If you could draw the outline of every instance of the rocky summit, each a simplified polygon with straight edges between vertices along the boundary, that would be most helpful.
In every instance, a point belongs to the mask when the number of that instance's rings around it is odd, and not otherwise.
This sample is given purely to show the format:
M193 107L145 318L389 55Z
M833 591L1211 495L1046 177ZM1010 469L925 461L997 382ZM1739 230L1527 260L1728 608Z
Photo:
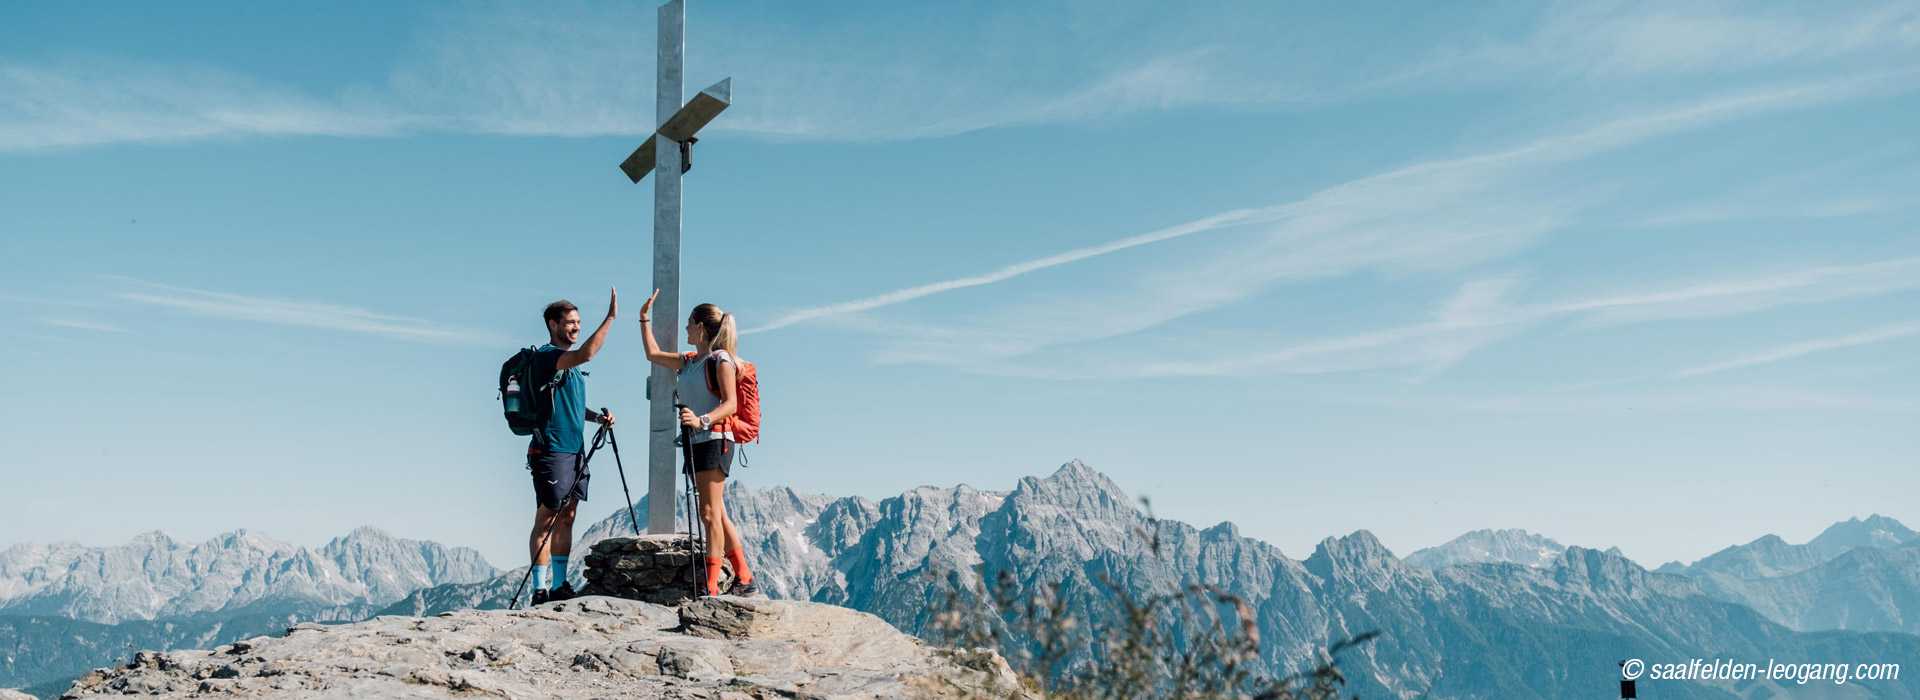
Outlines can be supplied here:
M675 608L640 601L592 596L516 611L464 610L427 618L387 616L347 625L301 624L279 638L259 637L205 651L141 652L122 668L92 672L75 683L65 698L134 694L156 697L424 698L485 696L511 698L689 698L743 700L754 698L898 698L1031 697L998 653L935 648L899 631L873 615L826 604L731 597L703 598Z

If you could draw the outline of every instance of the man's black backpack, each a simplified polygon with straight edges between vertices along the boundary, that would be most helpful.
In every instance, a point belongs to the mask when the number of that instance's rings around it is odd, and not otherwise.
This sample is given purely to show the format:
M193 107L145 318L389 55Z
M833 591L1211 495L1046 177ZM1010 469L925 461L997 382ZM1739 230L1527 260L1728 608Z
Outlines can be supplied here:
M553 409L553 390L564 375L558 371L545 378L535 376L536 369L537 347L530 346L517 352L502 365L498 388L505 418L509 428L516 435L534 435L546 425Z

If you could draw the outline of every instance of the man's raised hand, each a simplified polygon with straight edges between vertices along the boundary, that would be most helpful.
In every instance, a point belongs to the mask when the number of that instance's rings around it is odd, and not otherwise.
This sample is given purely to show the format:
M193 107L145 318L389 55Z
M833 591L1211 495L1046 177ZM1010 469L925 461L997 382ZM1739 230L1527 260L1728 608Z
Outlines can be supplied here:
M607 313L607 319L614 319L617 314L617 289L610 288L610 296L609 305Z

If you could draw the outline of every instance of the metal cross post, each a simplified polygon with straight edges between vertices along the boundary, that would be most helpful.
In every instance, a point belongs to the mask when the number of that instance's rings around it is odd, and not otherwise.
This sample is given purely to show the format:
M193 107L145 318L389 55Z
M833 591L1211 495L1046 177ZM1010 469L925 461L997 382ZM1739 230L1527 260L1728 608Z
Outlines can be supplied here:
M682 176L690 166L691 145L696 141L695 134L730 104L730 78L721 80L682 105L684 48L685 0L672 0L658 9L658 30L656 114L659 128L619 166L632 182L637 183L649 173L655 174L653 265L654 284L660 293L653 309L656 326L672 329L658 339L664 351L677 352L680 323L679 290ZM673 396L674 373L655 365L647 385L650 404L650 429L647 532L660 535L673 532L677 482L674 438L678 421Z

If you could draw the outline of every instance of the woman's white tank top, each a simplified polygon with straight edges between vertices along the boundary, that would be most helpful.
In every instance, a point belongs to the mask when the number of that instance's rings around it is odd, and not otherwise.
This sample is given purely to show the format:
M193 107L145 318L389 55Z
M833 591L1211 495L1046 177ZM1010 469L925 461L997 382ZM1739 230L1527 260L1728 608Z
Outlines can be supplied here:
M715 350L708 354L684 363L676 377L676 386L679 402L687 406L697 415L704 415L713 411L723 403L723 398L715 394L709 387L707 378L708 364L715 361L732 363L734 359L724 350ZM692 434L692 442L697 443L723 438L733 440L731 432L695 429Z

